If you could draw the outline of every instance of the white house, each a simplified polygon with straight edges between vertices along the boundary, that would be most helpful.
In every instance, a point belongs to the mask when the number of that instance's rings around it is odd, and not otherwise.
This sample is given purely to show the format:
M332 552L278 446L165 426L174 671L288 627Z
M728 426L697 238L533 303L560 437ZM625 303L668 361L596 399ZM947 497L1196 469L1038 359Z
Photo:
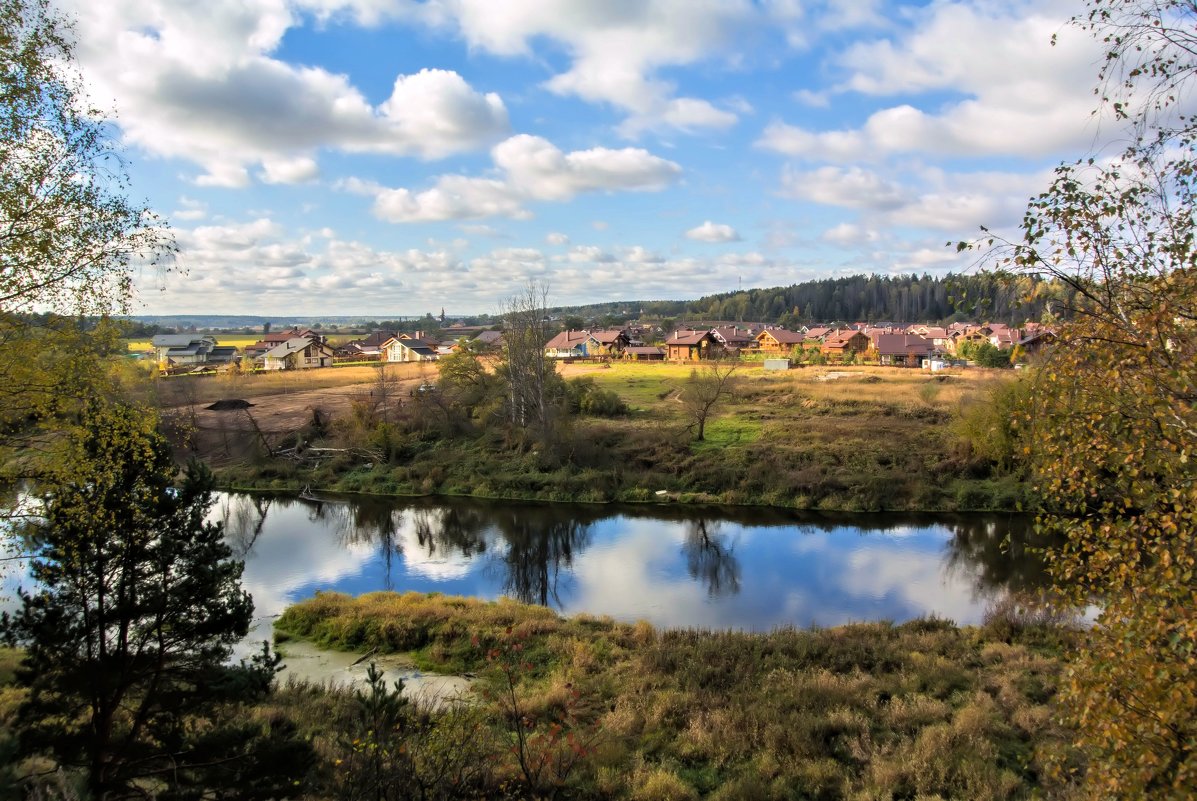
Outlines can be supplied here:
M383 361L392 362L411 362L434 361L439 357L436 349L419 339L401 339L396 337L387 340L382 346Z
M263 368L267 370L282 370L327 367L332 365L334 353L329 346L306 337L299 337L287 340L264 353L262 357Z

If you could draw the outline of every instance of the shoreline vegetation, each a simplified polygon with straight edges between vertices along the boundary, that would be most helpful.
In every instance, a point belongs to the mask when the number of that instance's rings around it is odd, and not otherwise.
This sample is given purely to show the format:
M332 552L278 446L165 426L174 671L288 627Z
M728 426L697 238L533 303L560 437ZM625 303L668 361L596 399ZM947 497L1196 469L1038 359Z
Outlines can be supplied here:
M737 367L736 387L706 424L704 441L695 441L678 396L693 368L688 365L570 364L563 377L594 392L614 393L627 410L609 417L580 413L563 420L550 443L511 440L500 426L458 416L439 398L414 391L437 377L437 371L398 366L390 378L380 367L374 380L313 393L292 426L264 433L248 431L241 416L208 414L181 434L189 449L213 465L219 486L231 490L316 491L392 496L465 496L495 500L600 503L681 503L834 511L1033 512L1037 501L1009 453L1013 439L1001 397L1025 383L1008 371L970 370L934 376L918 370L848 366L816 367L771 374L750 363ZM210 385L201 404L211 395L254 397L256 418L264 418L274 397L303 402L303 378L295 377L285 396L255 396L250 377L242 377L240 387ZM175 406L174 418L186 417L185 406ZM379 410L381 396L390 398L387 408Z
M430 594L381 592L354 597L328 592L290 606L276 622L276 643L304 640L325 648L377 654L402 653L423 670L478 676L473 708L495 746L507 755L491 762L494 781L519 781L517 734L510 725L513 714L534 756L559 765L562 754L573 754L570 770L554 779L555 792L579 798L941 798L1008 799L1061 789L1058 767L1076 760L1052 707L1065 653L1077 635L1077 625L1031 604L1011 600L993 609L982 626L964 628L940 619L852 624L823 629L782 629L761 633L706 630L664 630L585 615L564 618L546 607ZM286 681L270 704L272 714L301 715L303 705L335 706L337 694Z

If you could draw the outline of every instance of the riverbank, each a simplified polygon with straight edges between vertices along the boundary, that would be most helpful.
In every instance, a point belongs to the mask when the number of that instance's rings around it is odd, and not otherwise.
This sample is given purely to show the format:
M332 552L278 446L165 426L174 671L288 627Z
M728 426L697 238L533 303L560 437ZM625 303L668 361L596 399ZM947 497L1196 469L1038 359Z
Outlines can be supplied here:
M448 431L437 423L435 408L417 403L401 407L383 442L375 442L374 456L342 451L316 461L258 455L238 460L215 460L218 481L227 489L314 490L403 496L468 496L491 499L587 502L657 502L768 506L793 509L849 511L1017 511L1035 508L1035 501L1026 482L971 446L961 420L986 402L992 384L1010 377L986 373L935 377L916 371L875 368L806 369L771 375L756 367L745 367L738 388L707 427L705 440L695 441L675 395L690 372L675 365L630 365L606 369L591 367L578 374L621 396L631 411L615 419L572 417L550 445L537 447L509 442L497 431L475 423ZM319 431L307 429L294 436L309 445L345 447L345 430L334 421Z
M1055 726L1050 703L1073 630L1010 607L995 611L982 627L960 628L941 620L863 624L813 630L782 629L766 634L659 629L586 616L563 618L543 607L433 595L374 593L358 597L324 593L289 608L275 625L282 640L304 639L333 649L403 653L422 667L448 673L475 672L483 679L478 701L496 748L510 756L512 732L503 721L517 710L527 738L547 750L572 748L577 761L561 782L578 798L791 798L797 788L804 798L1024 798L1049 789L1049 763L1066 756L1068 734ZM276 711L296 710L301 700L293 688L275 699ZM511 767L496 759L495 780Z

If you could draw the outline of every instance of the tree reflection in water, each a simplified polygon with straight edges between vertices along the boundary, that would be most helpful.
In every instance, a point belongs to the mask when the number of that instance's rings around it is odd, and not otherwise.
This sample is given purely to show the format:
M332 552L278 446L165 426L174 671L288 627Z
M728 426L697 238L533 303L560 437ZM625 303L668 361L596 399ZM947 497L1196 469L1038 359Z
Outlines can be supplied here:
M590 544L592 523L573 514L563 514L560 509L529 507L510 509L495 515L498 532L506 546L502 555L503 593L524 603L563 607L559 591L559 582L562 569L572 567L574 557Z
M814 537L830 566L852 549L853 532L888 533L879 552L912 555L909 563L925 565L924 556L940 562L940 575L945 584L970 587L974 601L997 601L1008 593L1042 588L1047 583L1029 518L982 515L829 515L788 512L783 510L613 507L492 503L460 499L451 501L368 499L325 502L253 495L221 495L219 511L233 551L244 559L254 547L268 513L299 504L314 527L325 530L346 547L377 549L376 569L382 570L386 589L402 586L405 574L458 579L473 571L489 573L496 589L518 601L569 609L573 567L596 538L596 522L620 518L626 522L615 527L637 529L637 521L653 523L663 537L677 531L681 538L679 567L713 599L737 597L760 589L743 585L742 560L755 558L758 537L741 547L740 531L784 530L788 542ZM905 550L894 540L914 535L921 544ZM930 549L922 533L949 534ZM632 551L627 558L651 558L646 550ZM638 564L627 564L626 570L653 574ZM759 537L762 547L778 540Z
M945 558L945 571L969 576L976 600L995 600L1007 594L1018 594L1044 589L1050 585L1041 553L1054 542L1036 533L1029 518L1009 518L999 525L992 519L976 519L958 518L945 524L953 533Z
M689 575L706 586L708 596L713 598L739 594L740 590L740 565L725 537L719 535L720 521L701 518L687 522L685 539L681 548L686 560Z
M268 497L253 495L237 495L221 494L218 508L227 544L232 549L234 558L244 560L253 547L261 533L273 499Z

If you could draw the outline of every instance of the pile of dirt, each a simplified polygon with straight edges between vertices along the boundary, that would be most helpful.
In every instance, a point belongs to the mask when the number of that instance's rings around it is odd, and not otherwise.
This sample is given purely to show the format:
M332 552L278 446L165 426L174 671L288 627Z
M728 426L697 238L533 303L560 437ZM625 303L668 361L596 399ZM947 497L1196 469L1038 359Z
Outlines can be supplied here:
M234 410L240 410L252 407L254 404L242 399L222 399L206 407L207 410L219 411Z

